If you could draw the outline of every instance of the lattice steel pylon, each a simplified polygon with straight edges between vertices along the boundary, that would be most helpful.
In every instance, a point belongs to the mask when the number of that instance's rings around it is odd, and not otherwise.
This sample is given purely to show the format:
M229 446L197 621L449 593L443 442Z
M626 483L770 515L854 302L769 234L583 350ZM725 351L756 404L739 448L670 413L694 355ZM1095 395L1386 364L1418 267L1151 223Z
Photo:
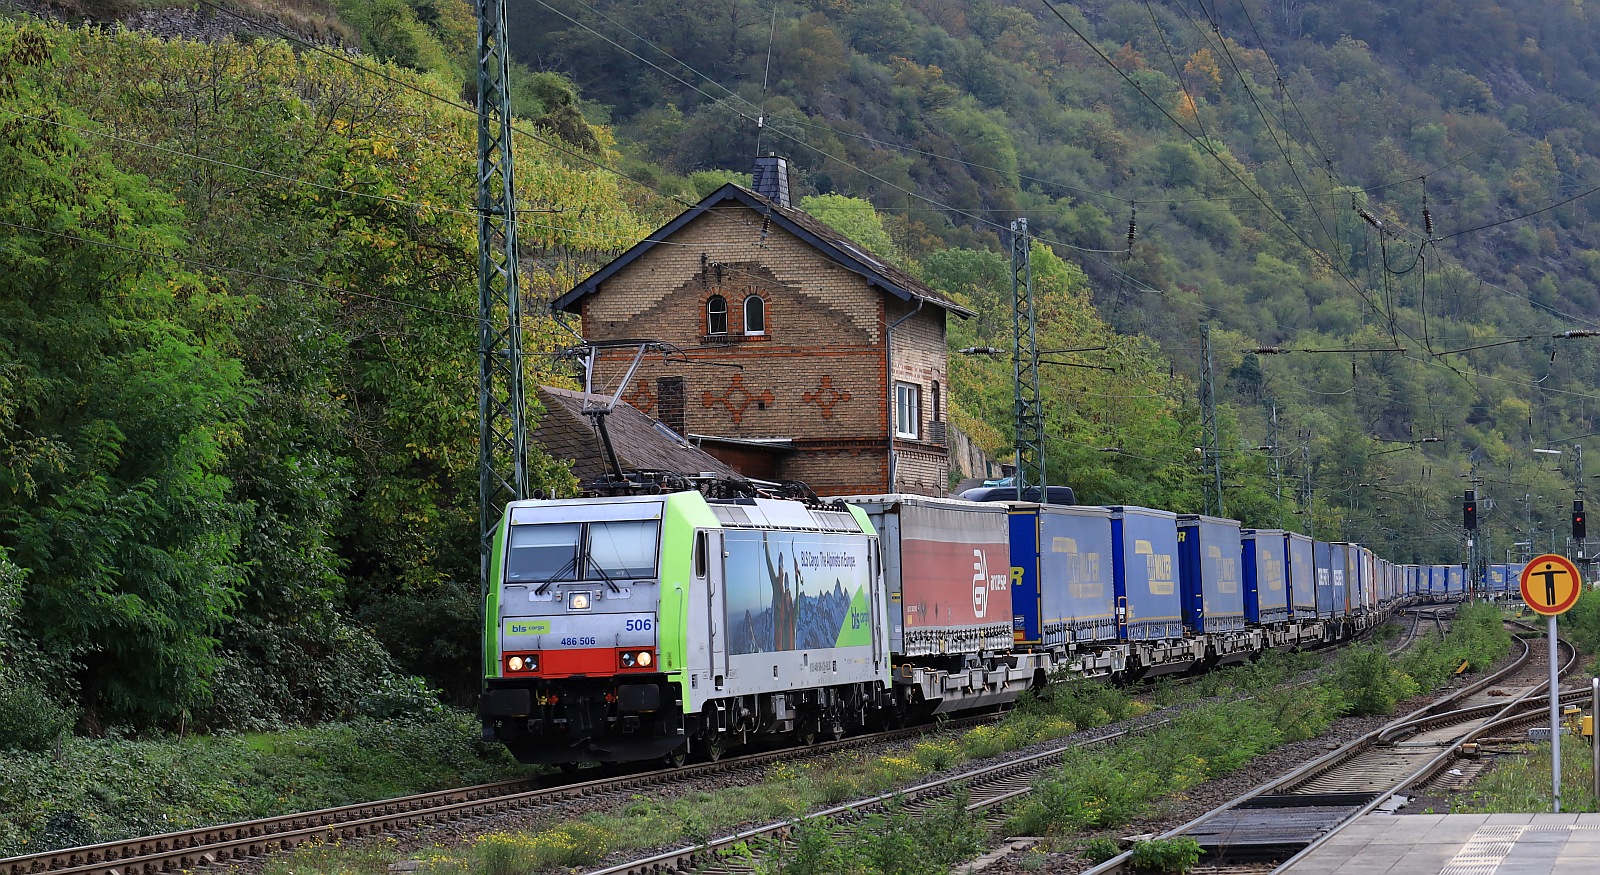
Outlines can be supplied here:
M1027 488L1040 486L1040 502L1048 502L1045 450L1044 415L1039 383L1039 362L1036 309L1031 281L1030 245L1026 218L1019 218L1011 223L1012 289L1014 344L1013 355L1014 365L1015 483L1019 501Z
M1220 454L1214 380L1209 335L1209 325L1201 324L1201 384L1200 389L1202 452L1205 469L1204 488L1206 514L1220 517L1224 515L1223 502L1223 484L1220 461Z
M506 503L527 496L526 431L521 340L511 113L508 76L510 67L504 0L478 0L479 26L478 57L478 158L477 193L479 262L479 456L481 591L486 596L491 582L490 557L494 532Z

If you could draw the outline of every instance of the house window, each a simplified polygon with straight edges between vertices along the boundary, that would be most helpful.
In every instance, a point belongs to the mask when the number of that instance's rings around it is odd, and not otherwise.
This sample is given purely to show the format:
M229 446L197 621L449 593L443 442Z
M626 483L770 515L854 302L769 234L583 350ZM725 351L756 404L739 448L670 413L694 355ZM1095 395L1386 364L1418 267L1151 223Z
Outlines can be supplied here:
M931 419L936 422L942 421L941 412L941 389L939 381L933 381L931 389Z
M707 321L707 334L712 335L724 335L728 333L728 308L727 301L722 295L713 295L708 300L706 305Z
M750 295L744 299L744 335L765 335L764 301L759 295Z
M919 439L920 389L917 385L897 382L895 386L895 430L897 438Z

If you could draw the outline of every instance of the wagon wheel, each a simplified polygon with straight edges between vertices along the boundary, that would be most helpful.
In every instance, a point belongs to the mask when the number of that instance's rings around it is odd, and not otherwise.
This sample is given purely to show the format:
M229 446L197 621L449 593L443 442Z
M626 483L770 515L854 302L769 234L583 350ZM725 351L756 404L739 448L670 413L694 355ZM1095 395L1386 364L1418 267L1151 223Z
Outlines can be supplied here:
M816 743L818 732L817 720L808 717L797 724L794 736L796 743L801 746L811 746Z

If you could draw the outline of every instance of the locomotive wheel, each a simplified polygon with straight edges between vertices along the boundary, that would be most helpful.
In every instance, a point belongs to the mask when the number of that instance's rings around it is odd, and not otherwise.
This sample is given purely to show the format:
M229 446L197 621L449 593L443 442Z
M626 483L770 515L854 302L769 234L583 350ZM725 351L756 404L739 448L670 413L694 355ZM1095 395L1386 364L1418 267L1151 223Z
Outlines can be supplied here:
M662 756L661 760L664 766L670 768L677 768L683 766L687 760L688 756L688 745L686 741L685 744Z
M798 745L810 747L816 743L818 733L816 721L812 720L805 720L798 725L795 731L795 740Z
M726 741L720 732L711 732L702 738L702 753L706 761L712 762L720 761L726 751Z

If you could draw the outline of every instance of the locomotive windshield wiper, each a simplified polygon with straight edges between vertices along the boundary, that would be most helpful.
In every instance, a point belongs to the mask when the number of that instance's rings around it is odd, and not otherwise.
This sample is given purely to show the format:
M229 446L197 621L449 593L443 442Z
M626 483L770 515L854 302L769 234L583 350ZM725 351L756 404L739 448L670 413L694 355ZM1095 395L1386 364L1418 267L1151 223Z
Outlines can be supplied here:
M542 595L553 583L561 579L569 571L576 571L577 555L575 555L556 572L533 590L534 594Z
M615 593L620 593L621 589L607 572L598 563L593 560L592 555L585 556L588 565L592 567L607 584L610 590Z

